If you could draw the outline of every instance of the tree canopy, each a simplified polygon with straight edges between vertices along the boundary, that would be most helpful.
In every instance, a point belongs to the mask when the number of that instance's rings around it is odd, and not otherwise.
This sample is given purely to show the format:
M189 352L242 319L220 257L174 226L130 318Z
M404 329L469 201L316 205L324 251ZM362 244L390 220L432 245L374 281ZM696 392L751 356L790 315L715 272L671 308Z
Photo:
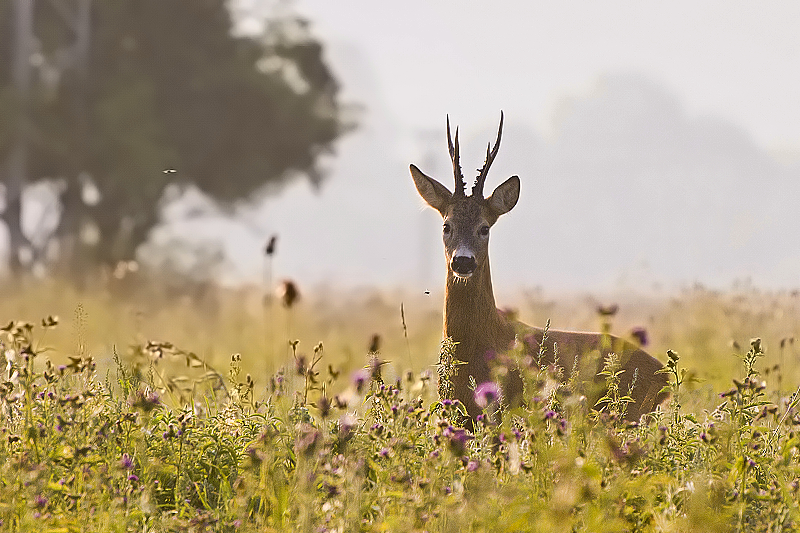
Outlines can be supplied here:
M158 220L158 205L168 184L194 185L222 204L247 198L267 185L278 186L304 175L318 185L323 177L317 166L319 155L332 150L332 143L347 129L338 100L338 83L324 60L323 45L311 35L307 20L285 16L267 21L263 35L241 37L232 34L233 22L225 0L125 0L92 2L88 55L83 63L69 56L69 45L76 37L53 2L37 1L34 14L35 80L28 98L24 134L29 145L28 180L62 177L65 184L61 193L62 215L57 237L75 240L87 223L99 230L95 259L107 262L130 258ZM0 9L0 110L7 118L21 112L20 99L12 84L13 5L10 0L1 0ZM15 134L15 120L0 121L0 160L6 160ZM88 181L99 191L100 203L91 206L82 196Z

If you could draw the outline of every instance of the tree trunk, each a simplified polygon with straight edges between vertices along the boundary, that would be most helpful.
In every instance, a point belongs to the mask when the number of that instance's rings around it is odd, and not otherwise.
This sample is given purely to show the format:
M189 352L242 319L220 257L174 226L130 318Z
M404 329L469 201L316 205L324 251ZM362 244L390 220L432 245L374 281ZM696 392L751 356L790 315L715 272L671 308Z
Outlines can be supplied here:
M29 245L28 240L22 230L22 191L25 180L26 160L26 151L24 143L18 142L11 152L7 162L5 210L2 215L2 219L7 225L9 236L8 264L10 272L14 275L20 274L24 269L20 256L23 249Z
M59 256L55 272L68 279L73 279L78 286L83 285L88 259L82 248L80 240L80 232L85 207L82 201L80 186L76 179L70 179L60 197L62 209L61 218L52 237L57 240L59 247Z
M28 112L28 97L31 81L31 36L33 20L33 0L14 0L12 7L12 15L14 19L12 69L12 79L17 95L20 108L16 126L16 140L7 162L6 189L6 209L2 216L9 230L9 267L12 273L19 274L23 267L19 253L30 244L22 231L22 192L27 179L28 149L27 142Z

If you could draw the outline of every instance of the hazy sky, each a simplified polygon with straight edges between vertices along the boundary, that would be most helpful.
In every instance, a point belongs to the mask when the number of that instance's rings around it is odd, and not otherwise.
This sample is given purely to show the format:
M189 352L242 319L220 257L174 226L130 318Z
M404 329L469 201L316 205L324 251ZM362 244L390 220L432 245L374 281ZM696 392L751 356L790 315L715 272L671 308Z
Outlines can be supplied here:
M612 71L636 71L665 82L681 96L692 112L718 114L747 129L763 146L800 148L800 107L797 96L800 83L800 39L797 30L800 19L800 3L789 1L756 2L714 1L583 1L553 2L500 0L489 2L411 0L398 3L376 2L368 0L300 0L296 7L312 20L316 32L328 42L358 48L373 71L377 89L394 116L401 117L403 125L415 127L440 127L442 114L448 112L468 128L495 117L501 105L510 115L546 128L553 107L564 94L580 94L597 75ZM361 95L344 80L345 94ZM347 57L332 57L346 63Z
M330 178L317 195L303 182L258 205L241 208L246 224L208 221L198 233L225 241L235 278L257 279L261 271L261 245L272 231L281 237L276 270L303 283L406 284L421 289L440 286L444 271L438 215L423 208L406 169L412 161L451 187L444 131L445 114L460 126L465 144L462 163L466 173L481 164L486 141L492 139L501 108L507 117L504 141L487 190L515 172L522 177L521 203L493 229L491 258L496 287L539 285L548 289L647 288L654 283L669 285L698 281L717 286L748 275L763 286L800 286L800 232L772 214L800 199L800 173L772 163L772 155L796 165L800 151L800 36L800 2L673 1L663 2L578 1L574 2L415 0L393 3L370 0L297 0L295 8L311 20L313 32L326 44L328 57L341 82L343 100L364 105L358 131L339 142L337 158L329 160ZM640 140L663 138L668 149L660 150ZM616 122L621 131L609 130L607 147L601 130ZM610 149L618 158L598 167ZM656 213L662 205L674 206L670 215ZM746 200L755 196L763 203L751 208ZM767 255L752 260L754 246ZM584 149L582 134L595 135ZM660 158L665 152L673 155L667 165ZM756 183L764 175L769 185ZM592 188L616 180L610 187Z

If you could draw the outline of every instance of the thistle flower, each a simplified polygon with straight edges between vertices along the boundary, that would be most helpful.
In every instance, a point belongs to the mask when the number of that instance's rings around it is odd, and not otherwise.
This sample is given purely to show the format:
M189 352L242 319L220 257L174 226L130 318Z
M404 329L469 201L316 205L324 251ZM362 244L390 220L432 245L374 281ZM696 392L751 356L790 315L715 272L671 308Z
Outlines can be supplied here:
M642 327L635 327L631 330L630 334L637 342L641 347L647 346L649 342L649 337L646 329Z
M453 454L459 456L463 455L468 441L475 438L463 428L457 428L449 425L443 432L443 436L447 438L449 447Z
M362 393L366 384L368 384L371 378L371 374L370 370L365 368L361 368L353 374L352 380L357 392L360 394Z
M357 421L352 415L348 414L344 414L339 418L338 425L338 431L340 440L345 441L349 440L353 435L354 431L357 426Z
M325 419L329 416L332 406L330 399L326 395L321 395L317 403L317 408L319 409L321 418Z
M46 507L49 501L47 497L44 496L39 494L35 496L34 501L33 503L35 508L40 509Z
M298 434L295 440L295 451L306 456L311 456L316 448L321 438L321 432L309 424L305 423L300 425Z
M126 453L124 453L121 458L120 461L120 466L125 469L128 470L132 469L134 465L133 459Z
M132 401L132 406L145 412L148 413L160 405L160 399L157 393L153 391L146 392L141 390L137 390Z
M306 356L302 354L295 356L295 370L298 376L305 376L308 371L308 368Z
M484 382L477 386L474 395L474 400L477 405L483 409L484 409L499 399L501 394L499 386L493 382Z

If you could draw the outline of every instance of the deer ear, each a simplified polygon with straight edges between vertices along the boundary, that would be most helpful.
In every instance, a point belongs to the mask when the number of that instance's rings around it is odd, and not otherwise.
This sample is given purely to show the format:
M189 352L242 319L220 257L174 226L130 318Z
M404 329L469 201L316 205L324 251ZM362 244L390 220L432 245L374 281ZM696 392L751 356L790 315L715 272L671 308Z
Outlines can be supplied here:
M428 205L435 209L443 215L447 205L452 197L452 193L443 185L437 181L421 172L416 166L412 164L410 170L415 185L420 195Z
M518 200L520 192L520 181L518 176L512 176L497 187L487 201L490 208L497 217L511 210L516 204Z

